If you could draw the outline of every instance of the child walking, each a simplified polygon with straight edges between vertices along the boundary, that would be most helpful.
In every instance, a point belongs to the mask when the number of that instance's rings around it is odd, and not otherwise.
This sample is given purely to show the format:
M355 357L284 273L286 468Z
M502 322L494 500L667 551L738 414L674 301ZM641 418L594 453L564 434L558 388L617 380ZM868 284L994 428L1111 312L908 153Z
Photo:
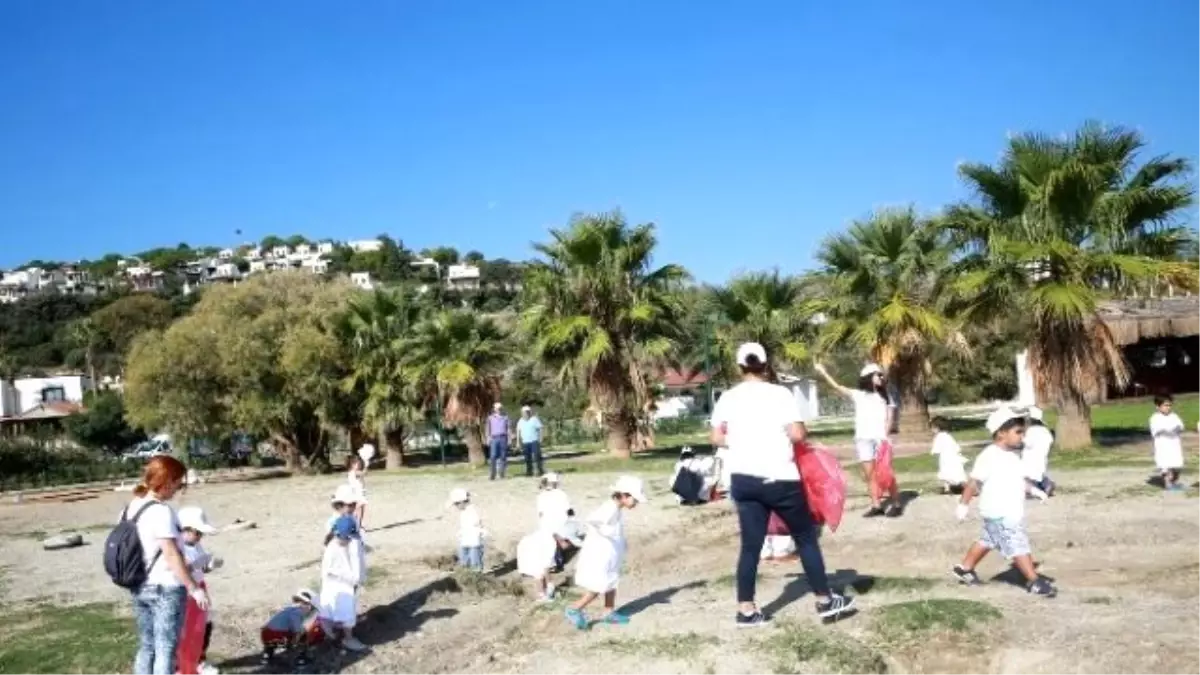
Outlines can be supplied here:
M223 560L207 552L202 545L203 536L217 531L215 527L211 525L202 509L195 506L179 508L177 516L182 534L184 562L197 585L207 591L205 575L223 566ZM218 669L207 663L207 654L211 641L213 630L213 610L211 604L206 614L207 620L200 654L198 675L217 675Z
M610 499L587 518L588 532L580 552L574 582L585 591L582 597L566 611L566 619L579 630L586 630L590 625L583 610L600 595L604 595L605 623L621 625L628 623L630 617L615 611L615 602L621 567L626 550L626 542L622 512L646 501L642 479L632 476L622 476L612 486Z
M360 536L364 529L365 508L367 504L365 483L366 461L358 455L351 455L348 460L347 486L352 490L355 496L354 500L356 507L354 514L358 524Z
M1028 483L1020 454L1025 430L1024 416L1010 408L1001 408L990 415L985 426L994 440L977 458L971 472L972 483L968 481L956 510L958 521L964 521L968 515L970 501L979 493L979 513L983 521L983 530L979 540L971 546L961 564L954 566L952 573L961 583L971 586L981 583L975 569L979 562L993 549L998 549L1025 578L1027 592L1049 598L1056 596L1057 590L1036 572L1024 521L1025 500L1027 492L1045 501L1046 494Z
M1163 479L1164 489L1174 491L1183 490L1184 486L1180 482L1180 475L1184 464L1181 437L1184 427L1182 420L1173 410L1173 398L1168 395L1155 396L1156 412L1150 417L1149 424L1153 442L1155 464Z
M294 666L299 667L307 666L309 662L308 647L320 641L324 636L320 622L315 594L309 589L300 589L291 597L292 603L273 614L260 631L261 642L263 646L262 658L263 664L269 664L280 650L299 649L300 653L294 661Z
M938 480L942 482L942 494L960 494L967 480L967 475L965 469L966 460L958 443L949 432L949 425L946 419L941 417L936 417L931 420L931 427L935 433L930 453L938 457Z
M459 510L458 549L458 562L460 566L476 571L483 571L483 540L486 534L482 524L482 519L478 510L475 505L471 503L471 497L468 491L462 488L454 488L450 494L450 504Z
M365 645L353 636L352 630L357 620L357 591L365 581L366 569L362 543L358 536L357 521L351 516L345 515L338 518L333 527L333 537L326 547L322 563L322 584L320 596L321 615L341 637L341 646L348 651L360 652L366 649Z

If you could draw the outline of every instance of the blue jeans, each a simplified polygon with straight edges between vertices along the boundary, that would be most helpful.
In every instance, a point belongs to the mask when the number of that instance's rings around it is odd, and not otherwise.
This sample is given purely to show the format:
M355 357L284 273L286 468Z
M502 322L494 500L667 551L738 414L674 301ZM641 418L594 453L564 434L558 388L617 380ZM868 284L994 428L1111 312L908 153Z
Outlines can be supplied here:
M755 598L757 572L771 511L775 513L783 520L795 542L797 552L808 583L816 595L829 595L829 585L823 558L818 541L818 529L812 519L800 481L769 481L749 475L733 474L731 481L730 497L735 501L739 521L741 546L736 573L738 602L753 602Z
M483 567L483 545L470 547L463 546L459 548L458 555L458 561L461 566L478 571L482 571Z
M176 671L176 652L180 637L187 595L184 586L167 587L147 584L132 592L133 607L139 633L139 644L133 668L134 675L174 675Z
M489 476L493 481L497 476L497 472L502 480L505 476L509 446L507 437L493 437L489 439Z
M537 475L540 476L544 474L543 461L540 446L540 441L522 443L522 446L526 468L526 476L534 476L534 469L536 464Z

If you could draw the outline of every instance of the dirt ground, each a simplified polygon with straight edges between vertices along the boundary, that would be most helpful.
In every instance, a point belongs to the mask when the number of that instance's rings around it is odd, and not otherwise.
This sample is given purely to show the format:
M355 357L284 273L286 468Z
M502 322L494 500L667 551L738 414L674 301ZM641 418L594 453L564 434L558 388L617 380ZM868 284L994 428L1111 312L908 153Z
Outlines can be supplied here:
M535 525L535 482L522 477L496 483L427 473L370 476L367 527L369 581L361 598L359 635L372 649L363 657L324 652L317 667L328 672L672 673L701 672L1198 672L1200 517L1195 493L1164 495L1145 486L1146 468L1107 468L1064 472L1056 476L1064 489L1046 505L1029 502L1029 532L1043 573L1057 580L1061 596L1052 600L1035 599L997 576L1008 568L1002 559L988 559L979 571L989 583L977 589L961 588L947 573L978 532L978 520L956 523L953 499L934 494L932 473L900 474L904 486L920 490L902 519L861 519L866 500L856 475L843 528L822 538L826 562L836 582L857 594L861 613L832 626L818 624L798 564L762 566L758 599L776 619L772 626L750 631L735 629L732 574L737 548L736 523L729 502L681 508L667 492L666 476L649 476L651 501L626 516L631 545L618 600L634 618L628 627L597 626L583 634L568 626L561 614L563 602L537 607L509 564L519 538ZM322 531L330 511L326 502L341 476L194 486L177 503L203 505L218 526L238 518L258 522L257 529L217 534L205 543L228 562L208 579L217 614L212 660L228 672L256 670L258 627L299 586L317 587ZM0 505L0 600L10 605L37 600L59 604L107 601L124 605L125 599L104 574L100 560L103 537L129 495L114 493L72 504ZM475 582L447 571L446 558L454 548L455 515L445 508L448 491L457 484L472 490L489 532L488 563L498 566L497 575ZM578 510L588 512L604 499L613 474L569 473L564 486ZM42 535L61 531L84 531L87 546L55 552L41 550Z

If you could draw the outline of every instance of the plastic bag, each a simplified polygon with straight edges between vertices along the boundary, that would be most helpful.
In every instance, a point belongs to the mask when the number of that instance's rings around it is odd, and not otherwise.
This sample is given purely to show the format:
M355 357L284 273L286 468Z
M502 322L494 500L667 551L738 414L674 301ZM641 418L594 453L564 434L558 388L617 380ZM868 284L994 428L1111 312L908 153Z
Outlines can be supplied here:
M888 494L895 490L896 484L896 479L893 467L893 447L889 440L884 440L879 443L876 455L874 467L874 478L881 494Z
M196 675L199 670L208 615L207 611L201 609L189 594L186 601L183 625L177 647L177 672L183 675ZM206 587L201 583L202 588Z
M837 458L822 446L805 443L798 443L793 446L795 460L802 477L801 485L815 523L827 525L834 533L840 524L844 511L847 487L846 477Z

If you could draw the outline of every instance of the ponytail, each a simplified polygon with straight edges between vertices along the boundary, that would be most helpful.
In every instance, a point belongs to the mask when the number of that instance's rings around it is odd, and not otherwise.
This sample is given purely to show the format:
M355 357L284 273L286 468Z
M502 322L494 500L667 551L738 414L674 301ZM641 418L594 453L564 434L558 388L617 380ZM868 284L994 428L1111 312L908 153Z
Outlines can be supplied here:
M149 491L148 486L143 482L139 482L132 491L135 497L143 497L147 495Z

